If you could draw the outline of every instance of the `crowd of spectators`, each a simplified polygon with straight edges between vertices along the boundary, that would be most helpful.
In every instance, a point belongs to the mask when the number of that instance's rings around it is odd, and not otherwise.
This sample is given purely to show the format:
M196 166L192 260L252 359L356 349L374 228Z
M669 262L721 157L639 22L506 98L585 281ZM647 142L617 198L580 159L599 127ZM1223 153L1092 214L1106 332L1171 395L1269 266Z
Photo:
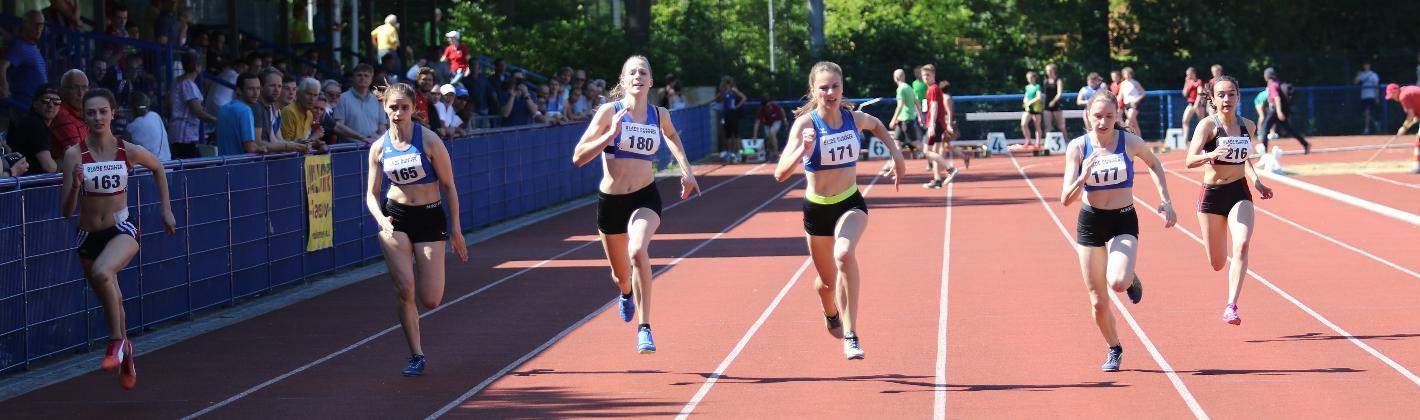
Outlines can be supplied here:
M86 29L72 0L55 0L49 9L26 12L0 60L0 101L10 114L3 152L24 158L4 164L2 178L14 168L31 174L53 172L65 149L79 143L87 133L79 107L80 98L91 89L105 88L115 93L121 104L113 129L125 140L143 146L163 160L252 153L319 152L331 144L375 142L388 129L388 118L374 92L393 83L409 83L417 89L416 119L448 140L485 130L537 124L557 125L588 120L605 100L607 81L589 78L586 71L563 66L546 78L528 73L498 57L488 65L464 44L458 31L443 32L443 50L425 48L426 57L399 42L399 19L392 14L370 32L369 61L319 66L314 49L294 58L262 49L256 40L240 37L230 42L224 29L193 26L191 12L178 8L174 0L159 0L136 22L120 3L109 4L102 37L81 37ZM164 81L144 64L158 57L123 38L184 47L177 50L171 81ZM49 57L47 51L74 51L57 42L93 42L92 57L82 62L73 57ZM672 82L658 93L659 105L677 109L686 106L677 83ZM293 19L292 35L309 43L311 30L302 19ZM439 26L426 23L421 33L425 39L436 36ZM51 69L69 68L56 84L49 79ZM298 4L292 16L305 17L306 9ZM324 74L323 68L336 68L339 74Z

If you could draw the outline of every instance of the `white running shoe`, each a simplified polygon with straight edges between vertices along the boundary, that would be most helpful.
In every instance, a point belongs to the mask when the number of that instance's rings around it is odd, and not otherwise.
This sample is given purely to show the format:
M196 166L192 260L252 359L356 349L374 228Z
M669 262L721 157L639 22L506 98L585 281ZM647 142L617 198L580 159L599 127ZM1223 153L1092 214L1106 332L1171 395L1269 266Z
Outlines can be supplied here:
M864 352L860 345L858 336L847 336L843 339L844 353L848 360L860 360L864 358Z

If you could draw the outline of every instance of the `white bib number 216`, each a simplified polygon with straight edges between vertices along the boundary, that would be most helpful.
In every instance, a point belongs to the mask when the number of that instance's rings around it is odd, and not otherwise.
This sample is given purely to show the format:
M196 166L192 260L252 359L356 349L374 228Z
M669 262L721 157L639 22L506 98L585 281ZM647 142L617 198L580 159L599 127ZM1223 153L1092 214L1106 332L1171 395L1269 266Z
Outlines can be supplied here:
M1110 154L1097 157L1089 174L1086 180L1087 185L1095 187L1099 187L1115 185L1123 182L1128 176L1128 172L1123 154Z
M861 146L856 133L852 131L844 131L823 137L818 148L820 165L831 166L853 162L857 161Z
M657 127L645 124L623 122L621 126L621 131L619 140L617 144L617 149L623 152L645 155L653 155L659 150L660 142L660 133Z
M1225 146L1229 147L1229 153L1219 158L1219 161L1230 163L1242 163L1247 161L1251 147L1251 139L1247 137L1222 137L1217 139L1218 147Z

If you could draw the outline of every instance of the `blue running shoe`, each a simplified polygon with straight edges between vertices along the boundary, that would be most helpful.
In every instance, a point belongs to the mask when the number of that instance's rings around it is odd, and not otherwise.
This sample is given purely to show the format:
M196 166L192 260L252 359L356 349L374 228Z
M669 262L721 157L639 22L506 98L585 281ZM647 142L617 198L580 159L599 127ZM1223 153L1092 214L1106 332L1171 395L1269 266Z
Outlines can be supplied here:
M650 328L647 326L643 326L638 329L638 352L641 354L654 354L656 351L656 347L654 343Z
M403 375L409 377L422 375L423 372L426 366L426 359L424 355L412 355L409 360L409 364L402 372Z
M1110 347L1107 360L1102 366L1102 371L1109 372L1118 372L1120 367L1122 354L1122 347L1118 346Z
M1127 289L1126 292L1132 304L1137 304L1142 300L1143 290L1141 281L1137 273L1132 283Z
M629 297L625 295L619 295L619 307L621 319L625 322L630 322L634 316L636 307L634 297Z

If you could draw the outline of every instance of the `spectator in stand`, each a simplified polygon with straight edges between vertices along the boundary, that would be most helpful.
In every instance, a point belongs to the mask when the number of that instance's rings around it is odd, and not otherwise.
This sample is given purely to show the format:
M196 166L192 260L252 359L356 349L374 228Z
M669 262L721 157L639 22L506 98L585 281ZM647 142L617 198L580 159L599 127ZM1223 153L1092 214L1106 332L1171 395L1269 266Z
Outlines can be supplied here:
M518 126L532 123L532 117L537 111L537 106L524 81L524 77L521 71L514 71L504 82L498 98L501 105L500 115L503 119L502 126Z
M75 4L74 0L50 0L50 6L42 10L45 20L59 26L74 30L80 30L84 25L80 17L78 6Z
M397 58L392 54L383 56L380 62L379 71L375 76L381 86L390 86L400 83L406 83L412 80L405 77L398 69Z
M355 66L351 76L352 88L341 94L335 106L334 116L336 121L335 132L347 140L372 143L388 129L388 119L379 100L370 90L373 78L373 69L368 63Z
M461 127L467 129L480 128L472 124L478 116L476 107L466 88L455 88L454 110L456 114L463 123Z
M316 100L316 118L323 135L319 140L318 144L327 145L335 144L339 142L339 138L334 129L336 122L333 116L333 109L330 103L334 100L338 100L338 94L334 95L330 95L323 90Z
M443 123L444 127L437 132L442 139L450 140L464 134L463 126L463 121L457 114L455 106L455 98L456 90L451 84L446 84L441 86L437 92L437 95L432 98L436 101L433 106L439 120Z
M434 69L426 67L420 73L416 79L416 85L417 95L415 113L416 119L437 133L444 127L444 123L439 117L433 106L437 102L437 98L433 98L429 96L438 94L439 85L437 83L437 77Z
M264 153L295 152L303 153L310 150L307 144L296 143L283 138L280 132L281 122L280 113L282 108L277 106L282 87L282 75L280 71L273 68L268 68L259 75L261 81L260 96L259 100L250 105L253 115L253 133L258 149Z
M165 45L182 45L181 38L179 31L179 19L177 15L177 7L176 0L159 0L158 5L158 12L154 21L153 35L155 42Z
M37 44L44 32L45 21L43 15L37 11L29 11L23 17L19 33L0 61L0 98L10 105L23 110L28 110L36 91L39 87L48 83L46 61L39 51Z
M218 120L203 107L203 95L197 83L197 79L201 72L203 59L194 53L181 54L180 61L185 73L173 80L173 87L170 93L169 137L172 142L172 156L181 159L200 157L197 144L203 140L202 123L215 124Z
M670 110L676 110L685 108L687 106L687 102L682 93L680 81L677 80L672 82L665 87L665 102L662 106Z
M314 42L314 37L310 26L307 21L307 2L303 1L294 1L293 10L289 23L288 33L294 43L308 44Z
M108 89L111 91L116 92L120 86L120 78L117 69L113 68L106 59L96 58L91 63L93 70L93 79L98 87Z
M1360 90L1361 106L1364 117L1365 123L1363 134L1371 134L1373 126L1377 132L1380 131L1379 123L1373 118L1372 110L1377 108L1379 104L1379 77L1371 68L1371 63L1362 63L1362 70L1358 73L1353 82L1362 86Z
M332 116L335 108L338 104L342 89L341 84L337 81L328 79L321 83L321 91L325 104L323 105L324 113ZM334 135L334 130L326 130Z
M232 67L240 66L245 67L244 61L239 59L239 55L230 53L227 48L226 36L226 32L221 30L214 30L209 33L210 39L210 43L208 47L207 60L207 67L210 69L224 68L224 62L229 62ZM244 73L248 70L243 69L236 72L238 74ZM235 75L231 82L235 83Z
M507 71L507 66L505 58L495 58L493 62L493 72L490 77L491 85L496 90L504 90L504 82L511 76Z
M124 72L125 76L124 80L120 82L120 95L127 97L133 92L152 92L156 91L157 82L155 77L147 72L144 67L144 60L140 54L135 54L128 57L128 69Z
M284 108L294 101L297 91L297 83L298 79L289 73L283 72L281 95L278 100L279 108Z
M114 2L109 5L107 9L107 27L105 30L105 34L111 37L118 38L129 38L129 34L126 28L129 24L128 17L128 10L122 3ZM120 60L123 54L124 45L116 43L109 43L105 42L100 44L103 51L103 57L110 60Z
M206 57L207 53L209 37L206 31L196 29L192 29L187 32L189 35L184 39L186 47L194 51L197 55Z
M1103 84L1102 77L1096 72L1090 72L1087 77L1087 85L1081 88L1077 95L1076 103L1080 106L1086 106L1091 98L1097 93L1107 89Z
M777 161L779 154L779 145L778 134L781 129L788 126L786 114L781 106L766 97L756 112L756 117L751 138L758 138L761 126L765 127L765 146L769 161ZM918 130L920 126L910 125L908 129ZM905 73L903 86L907 87L907 91L911 92L910 85L905 85ZM910 107L905 109L915 109L915 103ZM897 73L903 73L899 69Z
M59 90L51 86L44 86L37 91L28 112L24 112L19 118L11 120L8 130L7 140L12 149L25 157L31 173L48 173L57 171L58 164L50 152L54 141L50 128L51 123L60 111L61 99Z
M236 82L237 90L237 98L222 107L218 113L219 119L216 132L216 140L219 156L229 156L247 153L263 153L263 148L257 141L255 130L255 119L252 111L261 93L262 87L260 76L253 73L242 73Z
M481 62L475 59L471 63L472 68L470 77L463 82L468 91L470 102L476 114L481 115L488 115L500 108L497 97L497 93L500 86L494 84L493 80L483 72Z
M0 154L4 154L4 159L0 159L0 165L4 165L0 169L0 177L17 177L24 176L28 171L30 166L27 160L22 157L12 160L11 153L0 142Z
M417 77L421 70L428 67L428 60L425 58L419 58L414 65L409 68L404 74L404 77L408 80L417 80Z
M377 52L377 59L383 63L386 56L394 55L396 60L398 60L400 42L398 28L399 24L397 18L394 14L389 14L384 20L384 24L373 29L370 33L371 41Z
M557 79L549 79L548 86L549 94L546 98L546 109L544 113L551 123L560 124L568 121L567 115L568 111L567 99L558 93L564 92L562 83Z
M212 83L205 102L205 107L209 113L215 115L221 108L234 99L235 93L234 89L219 83ZM222 59L218 63L222 71L216 78L235 87L238 75L248 72L246 63L238 60Z
M445 48L440 58L441 62L448 62L450 71L452 75L449 84L457 86L461 85L462 80L469 77L472 73L469 64L470 53L467 46L461 43L459 31L451 31L445 34L448 44Z
M168 161L172 160L168 134L162 119L157 113L150 110L151 102L150 97L142 92L135 92L129 100L132 111L132 120L127 125L127 130L130 142L142 146L161 161Z
M320 82L312 78L305 78L300 81L296 90L296 99L281 110L280 127L281 137L288 140L309 145L316 149L321 149L325 146L319 142L324 136L324 131L320 126L317 117L322 110L318 108L317 98L321 93Z
M575 70L570 67L565 66L560 69L556 77L550 78L549 82L554 80L558 82L560 88L552 93L565 102L570 95L570 83Z
M126 34L129 39L140 40L142 39L141 36L140 26L137 22L129 21L126 26L125 29Z
M579 96L583 94L583 89L586 84L587 78L585 70L579 70L574 71L572 78L568 84L569 88L569 94L567 98L568 105L574 104Z
M82 98L89 89L89 82L87 77L81 70L72 69L61 75L60 96L62 100L60 111L50 123L50 129L53 136L53 142L51 146L51 157L57 162L61 161L67 148L76 145L80 142L86 140L89 133L81 113L82 105Z

